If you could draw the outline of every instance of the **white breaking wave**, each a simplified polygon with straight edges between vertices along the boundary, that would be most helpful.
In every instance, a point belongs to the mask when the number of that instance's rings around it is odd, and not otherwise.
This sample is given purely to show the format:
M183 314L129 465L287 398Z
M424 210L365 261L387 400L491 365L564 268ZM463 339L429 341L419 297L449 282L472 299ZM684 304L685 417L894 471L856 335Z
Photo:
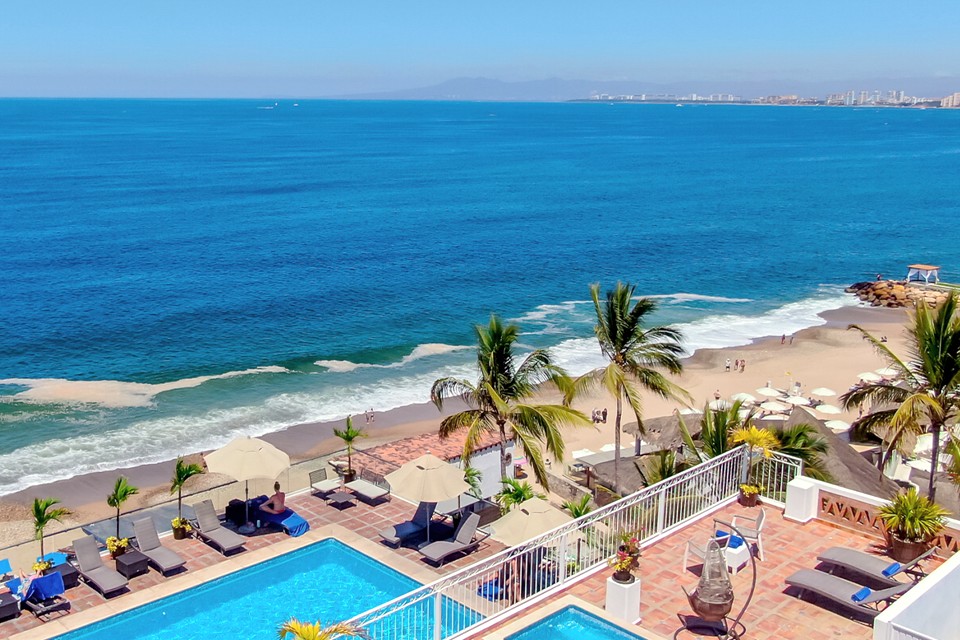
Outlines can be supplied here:
M422 358L473 348L469 346L448 345L439 343L428 343L416 346L411 353L394 363L384 364L356 363L344 360L318 360L313 364L326 368L329 372L344 373L363 368L395 369Z
M741 303L752 302L753 300L749 298L734 298L687 293L673 293L667 294L648 295L643 297L654 299L665 299L670 301L675 304L686 302L698 301L732 303Z
M26 386L26 390L10 395L0 396L0 401L14 401L38 404L95 404L110 408L121 408L150 406L158 394L172 390L196 387L210 380L223 379L265 373L290 373L288 369L278 366L265 366L245 370L229 372L221 374L189 378L163 383L151 384L110 380L84 381L50 378L37 379L31 378L12 378L0 380L0 384Z

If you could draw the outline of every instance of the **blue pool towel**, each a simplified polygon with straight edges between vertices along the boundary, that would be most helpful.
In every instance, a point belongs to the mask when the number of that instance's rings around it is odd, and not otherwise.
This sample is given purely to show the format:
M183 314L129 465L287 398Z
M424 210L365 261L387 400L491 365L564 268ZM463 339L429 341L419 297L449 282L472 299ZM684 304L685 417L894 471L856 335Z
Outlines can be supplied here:
M503 598L506 594L501 587L499 578L495 578L480 585L477 590L477 594L491 601L495 601Z
M881 572L886 577L891 577L899 572L902 566L899 562L894 562Z
M309 531L310 527L308 522L289 508L286 508L284 512L280 514L272 514L258 509L267 499L264 495L251 501L252 509L256 509L256 519L276 524L282 527L292 537L297 537Z
M851 596L851 600L858 603L861 602L872 594L872 590L867 587L863 587L858 591Z
M728 547L734 549L739 548L745 542L740 537L732 535L729 533L721 530L717 530L715 536L720 542L724 538L729 537Z

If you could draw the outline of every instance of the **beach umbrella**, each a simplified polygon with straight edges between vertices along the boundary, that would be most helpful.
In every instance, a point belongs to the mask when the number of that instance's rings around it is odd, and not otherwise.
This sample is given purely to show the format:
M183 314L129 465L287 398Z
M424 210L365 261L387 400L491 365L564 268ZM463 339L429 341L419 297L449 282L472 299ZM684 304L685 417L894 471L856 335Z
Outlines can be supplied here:
M724 410L730 408L731 403L725 400L720 399L712 401L708 405L710 409L715 411L720 410Z
M783 401L792 405L805 406L810 404L810 401L808 399L801 396L789 396Z
M858 379L865 382L878 382L882 380L881 376L873 372L864 372L857 375Z
M698 415L703 414L701 410L693 408L685 408L678 411L682 415Z
M844 421L840 420L829 420L824 423L827 427L836 432L847 431L851 428L850 424Z
M411 502L439 502L455 498L470 490L470 486L464 479L464 471L431 454L427 453L403 465L395 471L385 475L386 481L390 484L391 492Z
M240 482L245 482L245 500L247 521L249 521L249 479L274 479L290 467L289 455L259 438L241 437L232 441L223 447L204 456L208 472L225 474Z
M760 408L767 411L777 412L781 412L789 410L790 406L779 402L773 401L766 401L760 405Z
M779 414L771 414L767 415L760 419L762 421L785 421L789 418L787 415Z
M893 378L898 376L900 372L896 369L892 367L886 367L875 370L875 373L885 378Z
M756 401L756 398L752 395L748 393L738 393L732 396L732 400L741 402L746 403L752 403Z
M838 414L843 413L841 409L833 405L827 404L821 404L813 408L816 409L815 410L825 414Z
M769 387L756 388L756 392L761 395L769 397L779 397L785 394L779 390Z
M534 497L523 502L491 525L493 532L492 537L510 547L516 546L555 528L573 521L572 517L567 513L556 508L544 499Z
M828 397L837 396L836 392L828 388L820 387L812 390L810 394L815 395L822 397Z

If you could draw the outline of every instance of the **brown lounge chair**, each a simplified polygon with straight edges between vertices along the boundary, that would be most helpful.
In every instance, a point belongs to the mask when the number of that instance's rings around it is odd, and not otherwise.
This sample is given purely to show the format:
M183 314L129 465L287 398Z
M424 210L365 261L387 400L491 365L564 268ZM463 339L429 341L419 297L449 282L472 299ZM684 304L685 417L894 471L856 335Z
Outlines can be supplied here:
M851 612L859 613L870 618L875 618L881 611L881 603L887 604L896 597L903 594L912 587L914 583L905 583L879 590L873 590L858 584L821 571L810 569L802 569L789 576L784 582L799 589L801 597L806 592L811 592Z
M185 566L186 562L180 555L161 544L153 519L148 517L132 522L136 538L136 544L140 552L148 558L149 563L155 567L162 575Z
M193 505L196 518L196 532L199 537L219 549L223 555L235 550L243 548L246 542L245 538L236 533L221 526L211 500L205 500Z
M126 578L115 570L109 568L103 564L97 542L93 536L89 535L73 541L73 546L82 580L95 588L105 596L125 588L128 582Z
M472 513L461 520L453 537L448 540L432 542L421 548L419 552L422 556L439 566L450 556L460 553L469 553L477 549L480 543L487 535L476 536L480 517L477 513Z

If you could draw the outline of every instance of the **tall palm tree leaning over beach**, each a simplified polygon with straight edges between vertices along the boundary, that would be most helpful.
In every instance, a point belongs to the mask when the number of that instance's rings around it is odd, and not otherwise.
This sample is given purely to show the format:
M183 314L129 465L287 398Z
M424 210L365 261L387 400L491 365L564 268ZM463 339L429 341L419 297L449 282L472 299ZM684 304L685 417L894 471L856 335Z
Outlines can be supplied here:
M906 436L930 431L932 435L931 467L927 495L931 501L935 501L941 431L960 411L960 319L957 315L957 295L953 292L936 311L921 303L912 314L912 323L907 327L909 360L905 361L893 353L887 344L857 325L850 325L850 329L859 331L898 375L899 381L883 380L861 386L842 395L840 400L848 410L868 401L881 406L894 404L896 408L882 408L865 415L853 424L859 432L870 431L882 436L887 445L880 462L881 470L894 451L901 450Z
M573 384L563 369L554 364L548 351L536 349L519 362L513 350L518 337L518 326L504 325L496 315L492 315L488 325L476 325L478 378L476 383L449 377L436 380L431 388L431 400L441 411L444 400L455 397L463 400L470 408L444 418L440 427L441 439L462 431L467 432L462 456L467 465L473 452L486 432L498 435L501 479L507 479L506 442L513 438L522 445L532 470L539 483L548 489L548 482L541 444L559 461L563 458L564 444L560 429L564 426L586 426L590 423L586 416L565 404L572 398ZM564 393L564 405L528 403L541 383L550 383Z
M610 361L606 367L586 374L579 379L576 386L580 388L583 384L601 383L616 400L615 427L614 490L619 492L619 478L622 406L624 399L636 417L640 434L644 434L641 391L646 390L664 398L685 399L689 394L664 376L660 369L676 375L682 372L682 335L679 330L664 325L644 329L643 321L656 307L655 301L647 298L640 298L633 302L635 286L618 282L614 289L606 291L605 300L600 300L600 284L593 284L590 288L597 318L595 333L603 355Z

